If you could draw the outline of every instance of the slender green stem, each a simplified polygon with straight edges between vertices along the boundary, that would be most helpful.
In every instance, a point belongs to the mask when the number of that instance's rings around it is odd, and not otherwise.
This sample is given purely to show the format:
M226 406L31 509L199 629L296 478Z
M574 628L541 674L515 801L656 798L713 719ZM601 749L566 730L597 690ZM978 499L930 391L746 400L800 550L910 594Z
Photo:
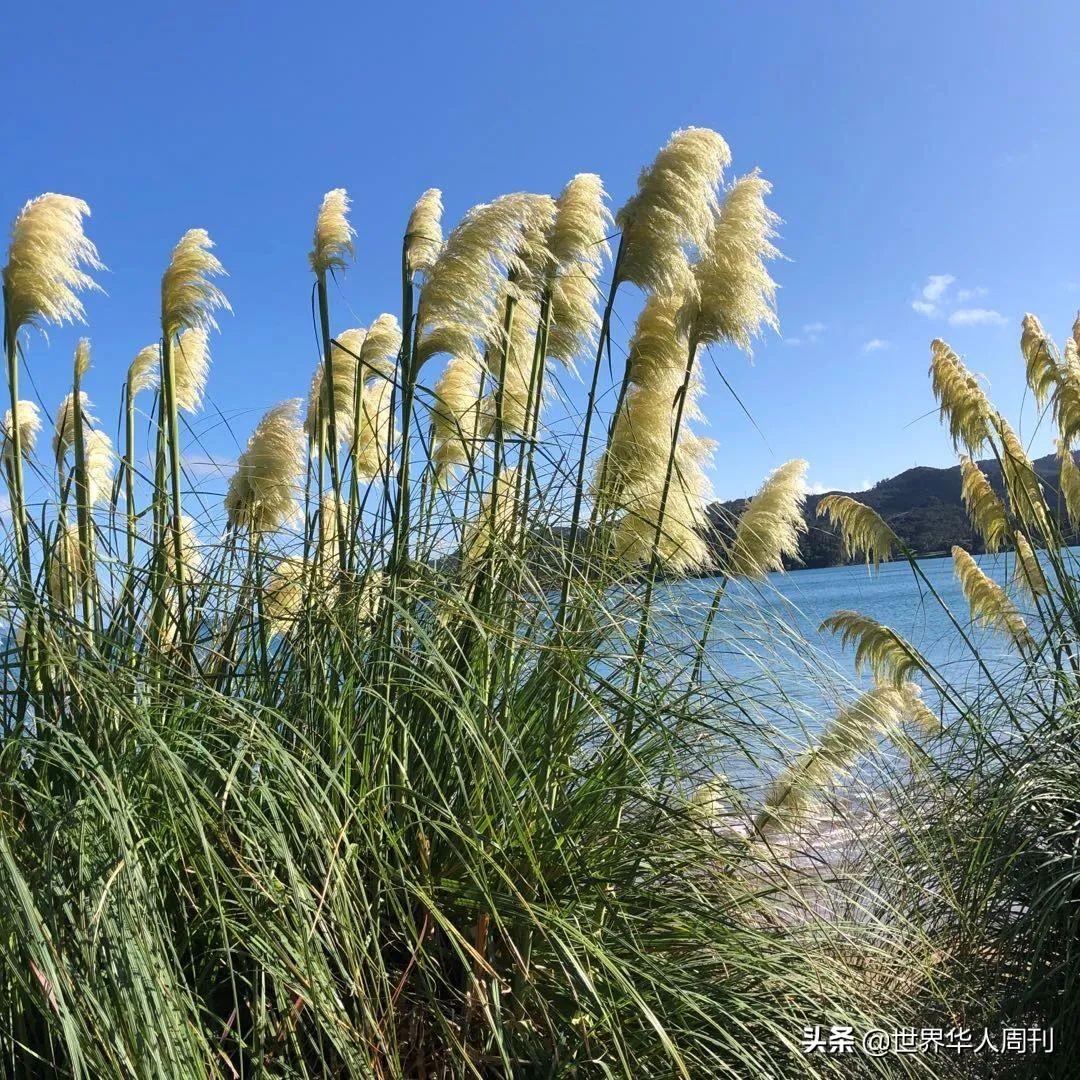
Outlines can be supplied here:
M339 443L334 385L333 347L330 329L327 288L325 270L317 275L317 286L320 326L323 344L324 370L322 399L325 404L328 439L327 448L334 499L339 555L339 565L343 572L346 568L347 541L341 503L341 482L338 452Z

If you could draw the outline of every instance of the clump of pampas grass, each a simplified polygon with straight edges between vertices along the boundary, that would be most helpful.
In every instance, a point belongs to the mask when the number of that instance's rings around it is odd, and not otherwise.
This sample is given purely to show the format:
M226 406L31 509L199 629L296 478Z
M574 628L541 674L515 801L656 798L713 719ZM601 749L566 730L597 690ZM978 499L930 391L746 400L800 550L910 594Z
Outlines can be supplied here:
M931 361L930 370L932 390L939 403L940 418L947 422L954 446L965 445L973 456L986 444L990 431L991 409L985 394L976 378L965 366L953 350L942 339L935 339L931 345Z

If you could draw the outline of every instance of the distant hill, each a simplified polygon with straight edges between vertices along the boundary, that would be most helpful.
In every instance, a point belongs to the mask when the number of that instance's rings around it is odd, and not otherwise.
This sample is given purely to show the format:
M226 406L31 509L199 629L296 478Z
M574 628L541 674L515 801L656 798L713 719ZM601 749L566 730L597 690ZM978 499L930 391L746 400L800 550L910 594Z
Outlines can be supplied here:
M921 555L946 554L957 544L974 553L984 551L981 540L972 528L961 500L961 475L959 465L949 468L916 467L890 478L882 480L866 491L844 492L876 510L911 549ZM800 543L800 563L791 565L790 569L832 566L844 563L839 535L832 525L816 515L823 493L807 497L805 515L809 530ZM711 528L711 542L717 546L728 536L748 499L712 503L708 509ZM1045 484L1048 502L1053 512L1058 502L1058 459L1052 454L1032 462L1036 471ZM997 493L1002 493L1001 468L995 459L978 463Z

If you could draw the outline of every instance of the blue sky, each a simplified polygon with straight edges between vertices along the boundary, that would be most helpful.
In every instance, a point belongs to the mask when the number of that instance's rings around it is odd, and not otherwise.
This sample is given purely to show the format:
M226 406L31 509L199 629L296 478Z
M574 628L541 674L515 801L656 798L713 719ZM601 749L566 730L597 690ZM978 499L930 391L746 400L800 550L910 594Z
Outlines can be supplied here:
M235 310L215 343L210 395L241 441L266 406L305 392L316 357L306 259L315 210L325 189L345 185L353 196L359 258L333 299L338 330L399 307L400 237L412 202L428 185L443 188L448 225L470 205L512 190L556 191L576 171L600 172L617 207L672 129L692 124L716 127L732 145L736 173L759 166L775 186L773 205L783 218L780 311L783 334L760 343L752 364L732 350L713 355L763 433L757 433L715 374L709 375L708 433L719 442L713 485L722 498L747 494L775 466L794 455L809 458L812 485L853 489L916 464L947 465L952 454L934 419L926 372L931 337L942 335L988 380L995 399L1015 416L1024 390L1017 343L1020 317L1033 309L1060 341L1080 304L1077 108L1080 104L1080 22L1071 3L705 3L365 5L330 1L321 5L15 5L5 13L0 214L10 219L27 198L47 190L81 195L94 208L89 230L110 270L88 308L96 363L88 385L101 413L111 416L123 370L137 349L156 337L158 282L172 245L189 226L207 227L231 276L225 286ZM66 388L75 330L32 341L30 363L44 402L52 408ZM201 423L204 444L221 459L236 455L234 439L211 412ZM638 299L627 290L619 315L629 325ZM1042 431L1032 450L1046 452L1050 435Z

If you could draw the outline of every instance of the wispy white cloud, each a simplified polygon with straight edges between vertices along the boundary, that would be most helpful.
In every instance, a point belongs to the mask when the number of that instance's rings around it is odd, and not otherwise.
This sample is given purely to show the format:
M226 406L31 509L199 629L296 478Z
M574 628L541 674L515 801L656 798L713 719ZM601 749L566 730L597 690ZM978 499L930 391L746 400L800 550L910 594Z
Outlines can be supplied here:
M816 344L828 328L826 324L820 321L803 324L801 335L785 338L784 343L790 346L800 346L804 344Z
M807 485L806 490L807 494L814 495L819 495L828 493L828 492L838 490L834 487L815 482Z
M864 353L870 353L878 351L886 350L890 348L890 341L879 338L874 338L867 341L862 345L861 350Z
M933 317L938 313L938 309L935 303L918 299L911 302L912 309L918 313L927 317Z
M958 303L964 303L968 301L986 296L989 290L985 287L980 286L971 288L964 288L957 290L956 299Z
M985 325L1005 325L1007 320L1001 313L993 309L981 308L962 308L956 310L949 316L948 321L951 326Z

